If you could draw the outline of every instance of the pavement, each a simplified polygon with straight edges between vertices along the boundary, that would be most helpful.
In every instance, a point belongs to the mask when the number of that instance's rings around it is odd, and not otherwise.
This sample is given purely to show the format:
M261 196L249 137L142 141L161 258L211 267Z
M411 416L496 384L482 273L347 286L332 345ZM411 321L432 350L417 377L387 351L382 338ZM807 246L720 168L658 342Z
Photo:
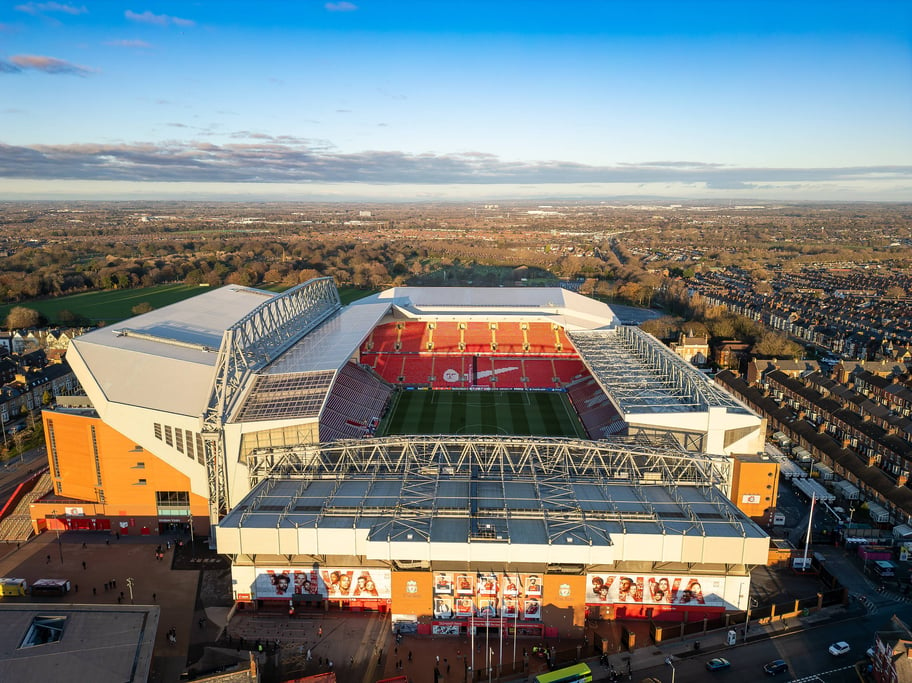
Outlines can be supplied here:
M72 590L66 597L42 597L4 598L4 602L52 603L56 604L87 605L128 603L159 606L160 612L160 628L155 642L150 680L156 683L170 683L179 680L187 667L187 660L193 646L201 640L214 641L222 630L228 610L215 605L212 617L223 620L221 624L209 620L207 611L197 601L201 571L196 569L174 569L175 546L164 550L164 559L156 560L156 547L166 545L166 538L159 536L116 536L103 532L67 532L59 534L46 532L22 544L12 543L0 544L0 576L26 578L30 583L39 578L63 578L71 580ZM167 630L176 628L177 644L168 643Z
M225 561L198 543L191 553L189 545L165 547L163 560L156 560L156 547L167 543L161 536L111 536L104 532L64 532L59 538L49 531L18 547L14 544L0 545L0 575L28 578L69 578L74 588L66 600L74 604L110 604L131 599L127 578L133 578L133 603L158 605L161 611L160 630L155 642L151 682L170 683L247 662L252 651L259 660L264 681L284 680L333 670L341 682L368 683L405 674L410 683L436 683L445 683L496 680L506 683L526 682L547 669L546 661L530 654L540 641L534 638L462 637L403 634L397 644L388 614L298 609L295 615L230 609L230 574ZM545 640L557 665L583 660L590 664L596 681L609 681L609 669L602 666L592 643L605 641L611 667L636 679L637 672L664 665L666 658L726 656L746 641L738 626L736 645L728 645L726 629L673 638L657 645L649 643L647 623L606 622L591 625L583 641L564 637ZM747 642L864 614L868 606L892 600L894 595L874 593L845 605L830 607L803 617L762 624L755 620L748 627ZM621 628L625 625L635 631L640 646L629 652L621 648ZM177 645L169 644L166 633L171 627L177 630ZM60 603L61 598L28 598L23 601Z

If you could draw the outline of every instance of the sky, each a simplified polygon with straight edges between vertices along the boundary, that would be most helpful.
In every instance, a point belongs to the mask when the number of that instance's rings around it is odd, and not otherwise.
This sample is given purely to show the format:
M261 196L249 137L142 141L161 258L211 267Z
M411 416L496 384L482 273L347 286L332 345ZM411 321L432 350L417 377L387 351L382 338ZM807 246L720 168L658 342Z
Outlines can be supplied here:
M4 2L0 0L0 199L167 199L401 201L648 197L798 201L912 201L912 3L907 0L765 0L533 0L509 1L289 0Z

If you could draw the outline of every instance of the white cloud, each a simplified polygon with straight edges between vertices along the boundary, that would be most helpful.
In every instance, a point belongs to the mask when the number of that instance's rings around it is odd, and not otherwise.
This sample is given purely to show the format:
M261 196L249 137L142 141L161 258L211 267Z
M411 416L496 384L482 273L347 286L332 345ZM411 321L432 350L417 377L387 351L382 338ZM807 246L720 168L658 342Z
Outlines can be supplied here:
M88 9L84 6L78 7L63 4L55 2L30 2L13 7L15 10L35 16L53 13L61 13L74 16L88 13Z
M148 10L138 13L131 10L126 10L124 15L127 19L135 22L163 26L175 25L181 27L190 27L195 26L195 22L191 20L163 14L155 14Z
M349 12L357 10L357 6L355 4L343 0L339 2L329 2L324 5L325 9L332 12Z

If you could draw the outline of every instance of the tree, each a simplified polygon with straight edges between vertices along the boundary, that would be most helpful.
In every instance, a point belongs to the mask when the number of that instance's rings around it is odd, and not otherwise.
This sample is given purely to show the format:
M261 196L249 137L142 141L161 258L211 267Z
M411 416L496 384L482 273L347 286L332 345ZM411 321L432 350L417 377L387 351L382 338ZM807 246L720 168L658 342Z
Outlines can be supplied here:
M42 404L46 406L50 404L53 400L53 396L49 390L45 390L42 396Z
M11 309L6 319L6 326L8 330L21 329L36 327L40 324L41 318L41 314L36 310L20 306L16 306Z
M152 305L148 302L141 302L131 308L131 312L135 315L138 315L152 311L153 309Z

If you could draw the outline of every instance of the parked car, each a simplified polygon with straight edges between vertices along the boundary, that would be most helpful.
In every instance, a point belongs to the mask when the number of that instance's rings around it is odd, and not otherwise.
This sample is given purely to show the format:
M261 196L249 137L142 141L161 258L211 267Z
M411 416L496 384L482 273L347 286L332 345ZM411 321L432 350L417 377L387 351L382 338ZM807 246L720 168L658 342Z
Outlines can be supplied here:
M788 671L788 665L784 660L778 659L767 663L763 667L763 669L767 675L777 675Z
M850 646L847 642L843 641L838 641L838 642L831 644L828 649L829 653L834 656L841 656L847 654L851 650Z
M729 660L720 657L711 659L706 662L706 669L710 671L715 671L730 668L731 664Z

